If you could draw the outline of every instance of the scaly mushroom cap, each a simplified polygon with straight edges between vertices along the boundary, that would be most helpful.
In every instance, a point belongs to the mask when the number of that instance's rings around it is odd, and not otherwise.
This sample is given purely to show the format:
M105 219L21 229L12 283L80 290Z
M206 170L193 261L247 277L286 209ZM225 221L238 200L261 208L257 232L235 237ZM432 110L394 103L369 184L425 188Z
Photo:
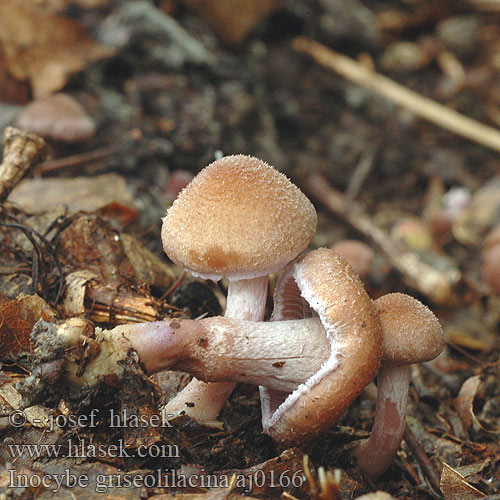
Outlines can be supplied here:
M442 351L444 344L444 338L441 326L437 318L428 308L415 298L401 293L389 293L375 300L374 304L379 315L382 326L383 336L383 363L389 365L403 365L423 362L433 359Z
M275 272L292 260L307 247L316 230L317 216L314 207L304 194L282 174L264 162L251 156L235 155L217 160L202 170L180 194L169 210L163 222L162 239L164 250L172 261L192 271L200 277L217 280L224 276L234 280L255 278Z
M342 415L361 391L374 377L379 367L382 354L382 337L380 321L371 300L366 293L360 280L349 264L332 250L323 248L313 251L300 258L285 269L282 279L278 282L275 296L276 304L274 319L289 319L308 314L308 308L301 305L297 298L299 290L302 298L321 320L331 347L330 357L318 372L283 400L283 395L261 387L261 397L264 431L283 444L296 444L307 440L318 434ZM297 292L294 297L292 278L296 284Z

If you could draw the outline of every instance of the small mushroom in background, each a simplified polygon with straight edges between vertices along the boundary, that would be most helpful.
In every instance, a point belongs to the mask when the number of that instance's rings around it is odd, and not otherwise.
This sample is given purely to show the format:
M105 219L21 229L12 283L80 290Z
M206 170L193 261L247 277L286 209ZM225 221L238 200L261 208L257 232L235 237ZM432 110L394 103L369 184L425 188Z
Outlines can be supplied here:
M410 365L431 360L438 356L444 346L443 332L438 320L430 310L415 298L399 293L384 295L373 302L382 323L383 343L383 356L381 366L377 376L378 381L377 402L374 422L370 437L359 445L355 452L360 468L372 478L376 478L387 470L394 458L400 445L406 424L406 411L410 378Z
M187 185L192 181L194 177L192 173L186 170L182 169L177 169L172 171L169 178L166 186L164 192L170 200L174 200Z
M317 216L312 203L288 178L261 160L246 155L233 155L221 158L203 169L181 193L167 212L162 227L162 241L165 252L173 262L183 267L197 277L217 281L224 277L229 280L225 316L230 318L263 321L268 289L268 275L278 271L300 254L309 244L316 230ZM164 411L170 414L184 413L201 423L213 423L234 388L234 384L206 384L195 379L165 406Z
M287 266L278 280L274 296L273 323L286 323L290 320L318 315L323 325L330 345L327 360L315 374L306 380L289 394L277 391L265 384L260 389L264 432L283 444L294 445L304 442L319 434L343 414L362 390L374 377L379 367L382 353L382 335L380 321L371 301L364 289L361 281L349 264L331 249L319 249L309 253Z
M96 128L94 121L86 112L82 105L70 95L65 93L57 93L46 97L37 99L27 105L18 117L16 123L19 128L35 133L44 138L59 143L69 143L84 142L90 139L94 136Z
M345 239L337 242L331 246L334 251L345 259L359 276L362 279L366 278L372 270L375 255L374 252L370 246L362 241L349 239Z
M482 262L481 269L481 274L484 281L489 287L493 293L500 294L500 226L496 226L487 235L483 243L481 251L481 258Z

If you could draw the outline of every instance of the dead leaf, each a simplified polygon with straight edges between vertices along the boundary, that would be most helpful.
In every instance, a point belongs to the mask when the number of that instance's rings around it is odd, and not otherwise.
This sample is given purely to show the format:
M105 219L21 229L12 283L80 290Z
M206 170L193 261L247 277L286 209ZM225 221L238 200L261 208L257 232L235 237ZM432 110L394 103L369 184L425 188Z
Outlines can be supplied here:
M1 0L0 5L0 41L6 56L8 73L20 82L29 81L35 97L47 95L61 89L71 75L85 68L87 64L112 55L113 51L94 42L83 27L75 21L52 14L22 0Z
M0 42L0 101L22 104L29 102L30 92L28 81L21 81L13 77L8 71L8 61L5 52Z
M24 409L22 413L21 418L25 417L27 422L28 422L34 427L45 429L49 424L49 417L52 412L43 406L37 404ZM0 385L0 396L12 409L17 411L21 409L22 396L16 388L14 382L8 382Z
M131 235L123 233L120 236L124 250L133 268L136 275L136 279L138 283L145 283L151 286L161 287L166 289L171 286L176 277L170 267L155 254L145 247L141 242Z
M484 429L484 428L475 415L473 405L474 405L474 401L481 383L481 379L479 375L477 375L469 378L464 382L455 401L455 406L467 433L471 430Z
M273 458L249 468L239 470L227 470L220 472L214 473L226 476L236 474L238 478L235 490L241 492L250 489L252 495L271 495L275 494L277 484L273 484L273 480L267 478L283 478L288 483L285 488L285 482L281 482L282 489L296 496L298 495L302 498L309 493L309 486L304 473L304 467L303 463L304 455L299 449L295 448L284 450L279 457ZM266 478L266 481L258 482L254 482L253 478L260 477ZM280 484L278 479L277 483Z
M60 206L66 206L70 212L85 211L94 211L107 206L114 202L127 207L137 213L137 206L124 178L117 174L111 173L93 177L59 178L47 178L25 179L10 194L9 201L18 205L30 213L41 213Z
M441 492L443 493L444 500L476 500L486 496L480 491L468 483L462 475L445 463L443 463L440 485Z
M269 15L281 5L281 0L241 0L237 1L231 0L184 0L183 3L204 18L214 31L218 38L225 43L232 44L237 44L244 40L246 36L258 23Z
M31 296L22 294L15 300L9 300L7 296L0 292L0 356L4 356L11 353L18 353L30 349L30 336L33 326L40 317L44 306L48 307L45 301L40 297L36 295Z

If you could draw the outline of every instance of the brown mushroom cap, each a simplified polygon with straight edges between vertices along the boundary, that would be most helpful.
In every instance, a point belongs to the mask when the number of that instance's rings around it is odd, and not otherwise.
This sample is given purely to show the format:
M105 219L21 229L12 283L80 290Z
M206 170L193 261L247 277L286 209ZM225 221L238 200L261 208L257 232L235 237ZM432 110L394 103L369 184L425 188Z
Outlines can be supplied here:
M265 388L261 390L261 398L264 430L281 443L294 444L305 441L318 434L343 414L363 388L373 379L378 369L382 353L382 335L380 322L372 302L365 291L362 283L349 264L332 250L324 248L312 251L291 264L283 273L285 281L290 278L290 269L302 297L320 318L331 346L329 358L317 373L302 384L277 407L278 401ZM297 306L289 297L278 300L279 316L292 317ZM291 295L289 284L282 281L277 286L277 294L284 292Z
M415 298L401 293L392 293L381 296L373 302L378 312L382 326L383 336L383 364L400 365L418 363L433 359L442 351L444 344L443 331L437 318L428 308Z
M275 272L292 260L307 247L316 230L317 216L314 207L305 195L285 176L264 162L251 156L235 155L217 160L202 170L182 192L168 211L163 223L162 238L164 250L173 261L204 278L217 280L224 276L234 280L255 278Z
M95 123L87 114L85 110L78 101L69 95L64 93L58 93L47 97L38 99L29 104L18 117L17 124L19 128L33 132L44 138L69 143L83 141L92 138L95 132Z

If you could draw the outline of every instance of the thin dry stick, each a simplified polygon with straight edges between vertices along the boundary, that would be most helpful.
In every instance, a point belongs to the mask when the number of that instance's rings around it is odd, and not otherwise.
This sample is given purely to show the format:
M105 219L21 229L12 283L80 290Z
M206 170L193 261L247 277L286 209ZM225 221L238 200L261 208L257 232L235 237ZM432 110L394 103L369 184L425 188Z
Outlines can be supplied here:
M314 197L324 204L326 208L336 215L342 218L355 229L376 245L387 257L391 263L405 278L408 284L426 296L434 303L445 305L454 305L459 301L454 289L461 279L461 272L454 267L444 271L439 271L421 260L418 255L399 245L391 239L387 233L373 223L369 216L353 203L346 204L344 195L333 188L325 177L319 174L312 174L304 179L304 188Z
M10 193L23 177L29 173L36 165L44 160L48 153L48 147L44 140L35 134L29 133L13 127L6 127L4 131L4 143L3 160L0 166L0 204L6 200Z
M496 151L500 151L500 131L469 118L447 107L421 95L409 89L347 57L336 52L315 41L303 37L295 38L293 46L298 51L309 55L320 64L327 68L356 83L375 91L413 113L459 135Z
M431 487L438 493L440 490L440 480L438 472L436 471L410 427L407 425L404 432L404 439L420 466L423 472L427 478Z

